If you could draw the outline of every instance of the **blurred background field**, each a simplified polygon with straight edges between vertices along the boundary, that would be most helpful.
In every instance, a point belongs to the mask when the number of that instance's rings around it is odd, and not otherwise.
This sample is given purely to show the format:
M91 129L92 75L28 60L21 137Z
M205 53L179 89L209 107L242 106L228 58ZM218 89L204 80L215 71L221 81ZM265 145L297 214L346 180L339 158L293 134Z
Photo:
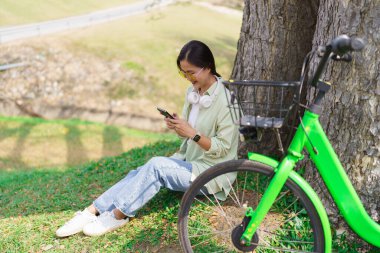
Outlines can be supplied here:
M0 58L4 62L27 62L29 66L0 73L0 77L4 80L5 94L14 92L6 96L20 100L34 108L40 108L48 105L56 107L71 106L102 110L108 110L111 103L114 111L122 113L134 113L145 117L160 118L155 108L158 105L172 112L181 112L184 99L184 93L189 83L178 75L176 58L182 46L189 41L194 39L202 41L209 45L215 56L218 71L226 80L230 76L237 48L237 41L239 36L242 16L241 12L234 10L230 13L221 12L216 9L190 2L181 2L164 8L150 11L146 14L133 16L83 29L76 29L48 36L33 38L1 46Z
M106 1L98 0L83 0L79 1L71 0L67 0L63 1L59 0L33 0L35 1L23 0L16 1L10 0L2 0L0 3L0 26L10 26L44 21L62 18L69 16L79 15L99 10L137 2L139 0L110 0Z
M218 70L223 77L228 78L233 66L241 23L242 16L223 14L205 7L187 3L169 7L147 16L136 16L98 26L65 36L65 41L74 50L86 51L99 56L106 61L111 59L120 61L124 67L132 70L136 73L137 80L131 83L126 82L117 88L121 94L129 95L122 89L135 89L138 98L148 96L154 102L167 106L167 102L171 103L168 109L172 110L180 108L183 102L185 88L190 85L187 81L179 77L176 62L176 58L182 46L187 42L194 39L202 41L209 45L215 55Z

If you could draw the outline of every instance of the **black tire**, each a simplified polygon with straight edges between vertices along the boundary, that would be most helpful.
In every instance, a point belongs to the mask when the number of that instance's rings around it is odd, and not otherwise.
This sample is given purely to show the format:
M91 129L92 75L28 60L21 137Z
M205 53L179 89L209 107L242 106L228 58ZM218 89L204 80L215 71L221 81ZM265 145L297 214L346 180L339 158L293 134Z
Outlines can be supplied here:
M178 228L180 242L184 252L240 252L234 245L231 239L232 230L241 223L244 217L246 203L254 209L266 188L274 172L273 168L263 164L247 160L234 160L215 165L197 177L190 187L183 196L179 212ZM279 196L257 231L258 242L254 252L324 252L325 240L320 218L313 204L301 188L291 180L288 179ZM232 184L227 180L233 189L229 193L226 200L222 201L216 198L215 194L205 194L205 185L217 177L225 177L229 173L237 173L237 177Z

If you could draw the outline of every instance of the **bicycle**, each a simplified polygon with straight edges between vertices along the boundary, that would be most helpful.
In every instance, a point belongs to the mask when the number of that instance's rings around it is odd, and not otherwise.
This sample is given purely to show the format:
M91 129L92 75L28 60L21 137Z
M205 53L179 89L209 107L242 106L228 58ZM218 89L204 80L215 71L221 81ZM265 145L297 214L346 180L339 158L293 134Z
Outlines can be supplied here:
M350 51L360 51L365 45L361 39L340 35L319 51L322 57L314 74L307 84L313 86L317 92L310 106L306 108L285 155L278 161L270 157L255 153L249 152L248 159L235 160L221 163L210 168L197 177L182 198L178 218L179 239L184 252L319 252L332 252L332 237L328 217L321 200L307 181L294 170L296 164L304 158L302 152L305 148L316 167L339 210L353 231L370 244L380 247L380 225L371 219L360 200L320 124L318 119L323 98L330 88L330 84L319 79L329 59L347 61L351 59ZM241 127L241 133L248 133L252 130L271 128L278 134L289 112L297 106L308 67L310 56L316 51L311 51L305 59L302 70L300 82L232 81L224 82L229 98L231 115ZM296 101L286 105L284 98L293 92ZM208 184L216 184L221 191L213 193ZM244 95L252 94L252 101L244 100ZM277 101L269 107L268 98ZM261 136L257 130L253 136ZM279 107L275 110L268 109ZM276 94L276 90L281 92Z

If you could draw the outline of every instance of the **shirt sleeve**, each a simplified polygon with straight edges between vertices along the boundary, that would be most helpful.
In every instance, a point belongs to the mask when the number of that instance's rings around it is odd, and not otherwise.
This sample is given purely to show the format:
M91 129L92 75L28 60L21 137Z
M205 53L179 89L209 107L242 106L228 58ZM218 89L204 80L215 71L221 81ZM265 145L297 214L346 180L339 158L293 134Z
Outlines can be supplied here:
M206 157L213 158L211 159L222 158L228 154L237 137L237 126L233 123L230 115L228 110L222 110L219 114L218 118L216 134L214 137L211 137L211 146L209 150L204 153Z

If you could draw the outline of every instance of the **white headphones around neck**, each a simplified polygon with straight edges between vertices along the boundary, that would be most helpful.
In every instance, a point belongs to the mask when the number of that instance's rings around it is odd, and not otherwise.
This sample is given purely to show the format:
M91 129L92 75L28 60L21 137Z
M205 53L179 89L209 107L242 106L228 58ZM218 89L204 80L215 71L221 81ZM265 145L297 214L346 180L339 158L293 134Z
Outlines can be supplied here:
M209 108L211 105L216 95L217 88L216 86L213 93L210 97L210 95L205 95L201 96L199 93L199 91L194 91L194 90L187 95L187 99L190 104L198 104L198 103L204 108ZM219 83L219 77L217 77L217 86Z

